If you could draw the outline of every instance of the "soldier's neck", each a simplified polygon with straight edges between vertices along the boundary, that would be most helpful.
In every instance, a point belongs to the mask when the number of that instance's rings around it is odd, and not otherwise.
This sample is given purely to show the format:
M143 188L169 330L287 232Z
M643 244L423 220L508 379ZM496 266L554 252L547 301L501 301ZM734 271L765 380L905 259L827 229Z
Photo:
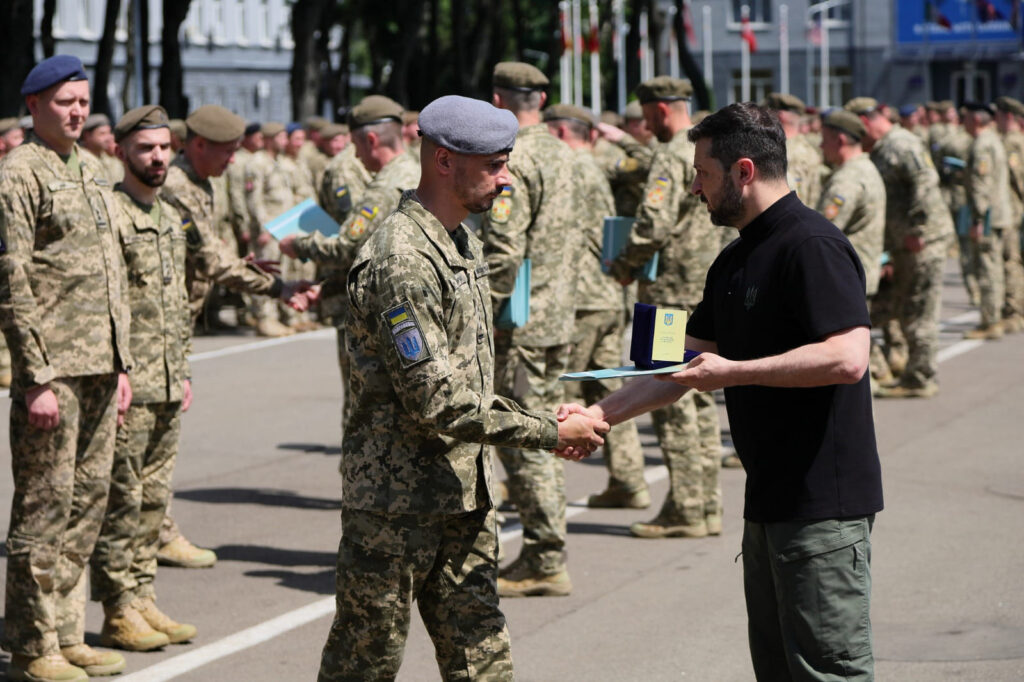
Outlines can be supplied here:
M120 189L126 193L139 203L148 206L152 206L156 199L160 187L151 187L137 178L131 170L126 167L123 179L119 184Z
M59 155L65 157L70 155L74 147L74 140L70 141L62 137L49 136L43 131L35 129L34 133L45 145L49 147Z

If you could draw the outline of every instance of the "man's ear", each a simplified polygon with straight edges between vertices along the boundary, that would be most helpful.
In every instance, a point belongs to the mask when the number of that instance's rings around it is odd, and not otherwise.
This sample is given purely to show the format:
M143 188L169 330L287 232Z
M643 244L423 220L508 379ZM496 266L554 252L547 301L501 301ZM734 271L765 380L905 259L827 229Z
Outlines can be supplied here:
M741 185L747 185L752 183L756 175L756 167L753 161L749 158L743 157L738 160L735 165L738 183Z

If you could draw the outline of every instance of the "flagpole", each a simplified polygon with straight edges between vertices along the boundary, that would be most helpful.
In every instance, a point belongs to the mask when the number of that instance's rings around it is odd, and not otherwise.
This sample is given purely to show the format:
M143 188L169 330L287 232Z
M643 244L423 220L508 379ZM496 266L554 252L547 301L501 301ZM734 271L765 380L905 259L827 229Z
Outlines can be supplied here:
M780 91L784 93L790 93L790 80L789 65L790 61L789 48L788 6L784 4L779 6L779 26L780 32L779 39L780 61Z
M596 0L589 0L588 9L588 15L590 23L590 66L591 84L590 88L591 100L591 110L595 115L599 115L601 110L601 81L599 39L599 18Z
M669 75L674 78L679 78L679 68L678 37L676 31L676 21L677 9L674 5L668 7L669 37L670 37L668 49Z
M704 79L709 89L713 81L713 69L712 60L713 56L712 47L712 10L710 5L704 5L702 9L703 29L702 41L703 53L703 63Z
M580 107L583 107L583 69L582 58L583 44L582 33L581 0L572 0L573 55L574 87L573 104Z
M617 64L618 110L620 114L625 112L627 96L626 83L625 35L628 29L624 19L623 0L614 0L613 7L615 32L613 38L614 58Z
M560 60L561 89L560 98L561 103L570 103L572 96L571 30L569 24L569 3L563 0L559 2L560 24L562 35L562 54Z
M750 68L750 47L741 29L741 99L744 103L750 101L751 97ZM748 25L749 19L749 6L744 4L741 8L741 25L744 26Z
M639 21L640 34L639 43L641 75L641 81L646 81L653 77L653 71L650 58L649 35L649 19L646 9L641 11Z
M823 111L829 107L829 82L830 76L829 72L830 68L829 61L829 28L827 10L823 10L820 17L821 23L821 57L820 61L821 65L820 97L819 108Z

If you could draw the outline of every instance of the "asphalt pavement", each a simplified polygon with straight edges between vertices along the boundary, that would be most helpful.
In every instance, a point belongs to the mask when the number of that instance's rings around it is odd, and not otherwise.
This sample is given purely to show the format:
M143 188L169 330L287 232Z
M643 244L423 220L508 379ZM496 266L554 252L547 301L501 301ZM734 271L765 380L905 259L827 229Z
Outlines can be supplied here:
M261 682L314 679L333 611L334 563L340 531L339 433L341 394L333 331L325 330L276 341L235 334L196 338L193 368L195 403L185 418L175 481L174 515L190 540L218 551L218 566L205 570L160 569L157 583L160 606L173 617L199 626L196 641L155 652L127 654L129 668L121 681L242 680ZM878 680L1024 680L1024 542L1020 541L1024 510L1024 333L995 342L963 342L961 333L976 323L950 262L944 304L939 397L929 400L877 401L874 406L886 501L873 530L873 619ZM575 591L569 597L504 600L518 679L528 681L752 681L747 647L739 554L744 473L738 469L722 470L726 522L720 538L644 540L629 537L628 524L653 517L665 493L665 474L648 420L640 425L654 504L650 510L589 510L578 502L604 486L606 475L601 459L566 465L569 507L569 566ZM415 616L399 681L438 680L432 647L420 620ZM9 472L7 398L0 400L0 467ZM103 611L89 604L87 641L96 645ZM518 553L519 535L511 513L504 544L509 558ZM0 476L0 501L10 500L13 482L7 473ZM0 503L0 530L7 528L9 506ZM0 552L0 575L6 570L6 552Z

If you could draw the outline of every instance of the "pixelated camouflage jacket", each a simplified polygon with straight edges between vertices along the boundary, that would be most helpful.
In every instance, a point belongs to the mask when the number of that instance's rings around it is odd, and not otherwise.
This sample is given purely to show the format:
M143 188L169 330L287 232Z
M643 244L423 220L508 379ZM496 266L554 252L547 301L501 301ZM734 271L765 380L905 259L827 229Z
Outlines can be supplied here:
M578 177L577 183L580 190L580 206L577 212L579 221L584 232L584 245L578 265L578 276L576 294L576 311L623 310L623 287L613 278L601 270L604 217L615 215L615 203L609 181L590 150L582 149L575 151L574 170Z
M398 208L367 240L348 276L350 311L346 334L351 361L351 411L343 444L343 506L392 513L460 513L491 504L491 450L486 444L550 449L558 442L555 416L527 412L512 400L494 395L492 318L487 265L478 239L462 224L451 234L409 192L405 193Z
M967 161L967 196L972 218L975 223L984 222L987 213L991 228L1009 228L1014 220L1010 200L1009 169L1006 151L993 125L979 132L969 149Z
M94 162L79 159L79 173L73 173L64 159L34 135L0 161L0 322L10 350L13 370L12 392L16 395L57 378L110 373L132 367L129 339L129 302L124 264L116 234L113 189ZM77 157L77 144L71 158Z

